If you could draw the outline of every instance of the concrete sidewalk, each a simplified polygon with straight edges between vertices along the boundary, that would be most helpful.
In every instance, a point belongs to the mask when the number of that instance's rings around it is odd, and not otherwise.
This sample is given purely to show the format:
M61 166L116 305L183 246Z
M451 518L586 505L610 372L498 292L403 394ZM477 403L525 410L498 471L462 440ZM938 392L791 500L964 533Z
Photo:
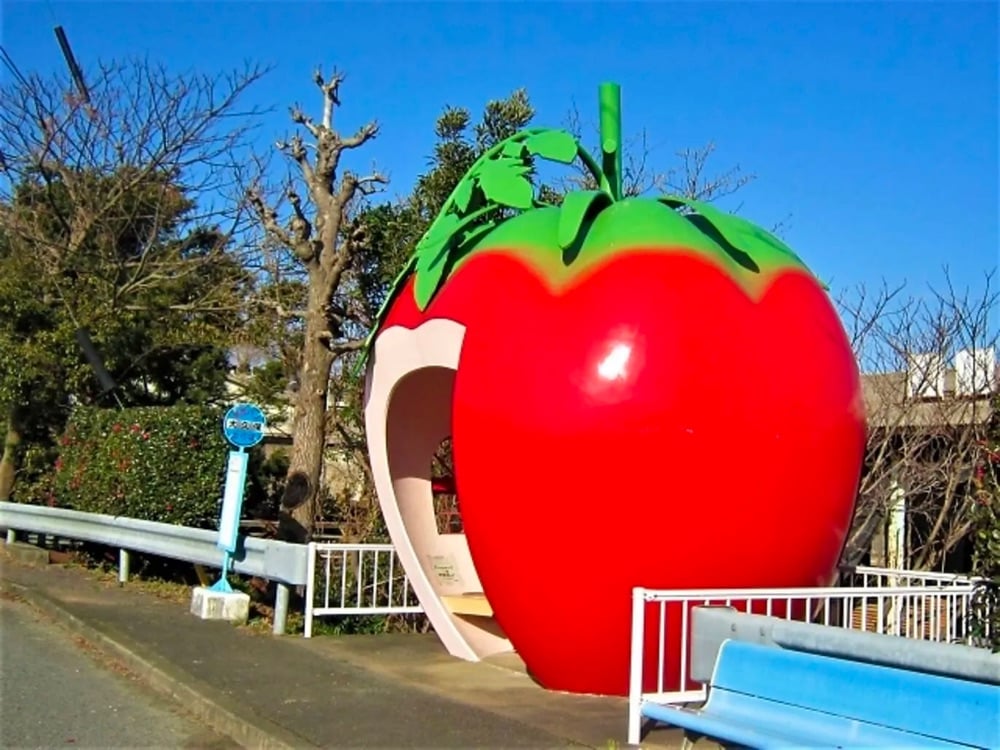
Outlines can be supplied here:
M514 654L475 663L464 662L447 655L434 635L321 636L306 640L300 636L277 637L223 623L198 620L182 604L101 580L81 569L55 565L29 566L5 552L0 557L2 584L118 660L151 685L173 697L205 723L247 747L290 748L563 748L573 746L604 748L625 746L626 704L624 699L568 695L544 690L529 677ZM643 747L680 747L681 737L676 731L654 731ZM2 675L5 682L16 680L16 675Z

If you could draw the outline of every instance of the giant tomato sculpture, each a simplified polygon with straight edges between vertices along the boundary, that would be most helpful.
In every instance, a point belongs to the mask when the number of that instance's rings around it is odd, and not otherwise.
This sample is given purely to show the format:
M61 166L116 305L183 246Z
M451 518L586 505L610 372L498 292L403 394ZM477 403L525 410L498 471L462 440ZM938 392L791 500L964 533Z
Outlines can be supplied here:
M435 627L453 653L472 659L513 645L543 686L577 692L623 694L627 686L631 587L675 588L812 586L828 583L840 555L852 513L866 435L858 370L846 335L821 284L785 244L753 224L686 197L622 197L617 87L602 86L603 165L596 164L567 132L527 130L494 147L472 167L421 241L383 311L369 351L366 418L376 484L394 541ZM429 466L434 447L449 434L453 441L455 474L466 538L446 539L431 528ZM529 176L538 158L567 163L581 158L598 188L568 194L558 207L536 198ZM481 589L489 607L464 615L448 602ZM492 613L499 630L481 617Z

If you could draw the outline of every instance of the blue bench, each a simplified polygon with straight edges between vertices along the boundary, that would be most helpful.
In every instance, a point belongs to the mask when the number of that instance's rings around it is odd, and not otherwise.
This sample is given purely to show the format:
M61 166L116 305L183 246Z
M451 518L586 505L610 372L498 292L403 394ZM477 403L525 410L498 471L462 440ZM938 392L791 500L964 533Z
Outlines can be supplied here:
M705 704L699 708L643 703L643 716L722 742L751 748L886 747L900 748L953 747L1000 748L1000 686L728 639L720 648Z

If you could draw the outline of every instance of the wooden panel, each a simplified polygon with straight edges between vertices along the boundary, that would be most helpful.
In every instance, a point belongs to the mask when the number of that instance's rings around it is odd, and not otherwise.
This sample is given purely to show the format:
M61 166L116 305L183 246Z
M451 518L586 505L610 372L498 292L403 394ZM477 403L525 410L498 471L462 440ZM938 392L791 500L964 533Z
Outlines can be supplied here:
M442 602L453 614L471 615L487 617L493 617L493 611L484 594L480 593L467 593L462 595L452 596L442 596Z

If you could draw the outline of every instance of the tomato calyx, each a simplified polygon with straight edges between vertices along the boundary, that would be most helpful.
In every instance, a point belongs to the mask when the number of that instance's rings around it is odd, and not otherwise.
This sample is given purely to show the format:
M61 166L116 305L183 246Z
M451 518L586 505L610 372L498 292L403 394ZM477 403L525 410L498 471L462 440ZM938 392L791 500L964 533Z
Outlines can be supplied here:
M761 265L805 268L805 264L784 242L757 225L708 204L682 196L668 195L654 199L625 196L622 189L620 93L616 84L602 84L600 94L602 164L598 163L569 131L533 127L513 135L490 148L472 166L456 186L433 222L418 242L411 257L395 279L373 325L358 364L361 368L391 307L413 276L412 291L417 309L425 311L462 259L497 240L499 227L529 212L558 210L556 238L564 266L572 267L596 218L612 206L625 202L659 203L677 214L655 223L669 228L661 236L649 239L684 245L684 236L690 239L692 226L698 230L695 244L751 274L761 274ZM598 188L567 193L559 206L535 194L536 159L567 165L579 160ZM535 245L531 237L524 237L524 245Z

